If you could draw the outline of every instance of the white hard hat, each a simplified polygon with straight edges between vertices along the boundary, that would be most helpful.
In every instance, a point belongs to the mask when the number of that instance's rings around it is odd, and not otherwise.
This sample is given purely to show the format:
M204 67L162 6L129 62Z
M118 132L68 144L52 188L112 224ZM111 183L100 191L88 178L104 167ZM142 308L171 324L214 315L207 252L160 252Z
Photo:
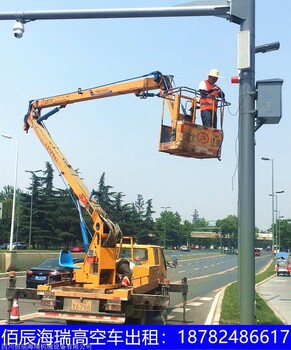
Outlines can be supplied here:
M216 77L217 78L221 78L221 76L219 74L219 70L215 69L211 69L209 73L208 72L208 76Z

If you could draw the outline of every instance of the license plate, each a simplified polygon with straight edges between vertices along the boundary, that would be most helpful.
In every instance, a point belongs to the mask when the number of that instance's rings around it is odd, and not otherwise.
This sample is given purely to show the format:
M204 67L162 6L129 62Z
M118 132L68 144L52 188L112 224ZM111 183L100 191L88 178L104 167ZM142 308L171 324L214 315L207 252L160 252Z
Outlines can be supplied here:
M91 312L92 310L92 301L90 300L82 300L82 301L78 299L72 299L71 302L71 311L84 312Z
M45 276L36 276L35 279L39 281L43 281L47 279L46 278Z

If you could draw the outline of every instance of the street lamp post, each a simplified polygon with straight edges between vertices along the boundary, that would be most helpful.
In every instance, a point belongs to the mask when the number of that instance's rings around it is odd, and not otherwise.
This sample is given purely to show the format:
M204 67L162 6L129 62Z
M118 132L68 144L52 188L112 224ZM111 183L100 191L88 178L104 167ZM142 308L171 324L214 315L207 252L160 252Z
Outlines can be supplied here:
M284 190L280 190L282 191L278 191L274 192L277 194L276 197L276 240L277 252L280 252L281 249L280 244L280 230L278 230L278 223L280 215L280 213L278 217L278 200L277 198L279 193L280 194L284 193Z
M274 251L274 246L275 242L274 238L275 238L274 219L274 159L263 157L260 159L267 161L271 161L272 163L272 196L272 248Z
M17 178L18 160L19 146L18 142L15 138L10 135L6 134L2 134L1 136L5 138L12 139L15 141L16 145L16 157L15 162L14 181L13 199L12 210L11 225L10 240L10 244L9 249L11 252L13 248L13 244L14 226L15 210L16 196Z
M166 245L167 231L167 215L165 215L165 223L164 238L164 249L166 249ZM170 209L170 206L165 206L167 207L160 207L165 210L163 211L167 211L167 209Z
M269 195L273 197L274 198L275 196L276 200L276 204L275 208L277 209L275 209L276 215L276 242L275 240L276 248L276 252L277 254L280 250L278 252L278 194L284 193L284 190L281 191L276 191L275 194L271 194Z
M280 227L281 219L285 217L284 216L280 216L280 212L279 210L279 215L278 220L279 218L278 222L279 226L278 228L279 240L279 248L281 252L281 234Z
M31 194L31 198L30 215L30 221L29 230L29 234L28 249L31 249L31 240L32 228L32 224L33 210L32 212L33 206L33 182L32 184ZM29 170L25 170L25 172L31 173L33 175L38 172L41 172L42 170L31 171Z

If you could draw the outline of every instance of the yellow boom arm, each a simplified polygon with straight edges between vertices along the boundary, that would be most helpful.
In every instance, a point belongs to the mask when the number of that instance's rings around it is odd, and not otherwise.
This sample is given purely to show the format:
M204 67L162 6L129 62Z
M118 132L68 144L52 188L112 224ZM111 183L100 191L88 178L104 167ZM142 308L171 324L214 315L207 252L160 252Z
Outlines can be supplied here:
M121 231L118 225L114 223L98 203L94 196L91 195L88 189L56 144L45 127L43 121L51 116L67 105L74 103L132 93L142 97L148 97L148 90L154 90L159 89L158 96L168 92L171 87L171 76L163 76L160 72L155 72L151 78L145 78L133 81L128 81L100 87L83 90L80 89L76 92L30 101L28 112L24 119L24 129L27 133L30 127L35 133L43 145L50 155L55 164L66 180L74 194L86 209L92 219L94 232L86 258L81 271L76 271L76 275L79 283L86 283L95 287L107 285L110 288L115 285L116 275L116 242L122 235ZM42 116L42 110L51 107L57 107Z

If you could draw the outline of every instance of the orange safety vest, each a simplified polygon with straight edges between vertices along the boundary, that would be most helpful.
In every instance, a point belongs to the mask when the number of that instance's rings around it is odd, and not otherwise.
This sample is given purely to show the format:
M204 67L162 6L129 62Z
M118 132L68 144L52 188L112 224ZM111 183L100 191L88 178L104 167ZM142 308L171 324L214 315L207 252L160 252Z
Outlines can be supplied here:
M200 109L201 111L206 110L212 110L215 112L217 111L218 101L212 98L209 98L201 96L200 99ZM219 87L215 84L211 85L208 81L209 80L205 80L206 87L206 91L212 90L215 87ZM211 96L215 97L218 96L219 92L219 90L218 89L216 94L216 92L211 93Z

